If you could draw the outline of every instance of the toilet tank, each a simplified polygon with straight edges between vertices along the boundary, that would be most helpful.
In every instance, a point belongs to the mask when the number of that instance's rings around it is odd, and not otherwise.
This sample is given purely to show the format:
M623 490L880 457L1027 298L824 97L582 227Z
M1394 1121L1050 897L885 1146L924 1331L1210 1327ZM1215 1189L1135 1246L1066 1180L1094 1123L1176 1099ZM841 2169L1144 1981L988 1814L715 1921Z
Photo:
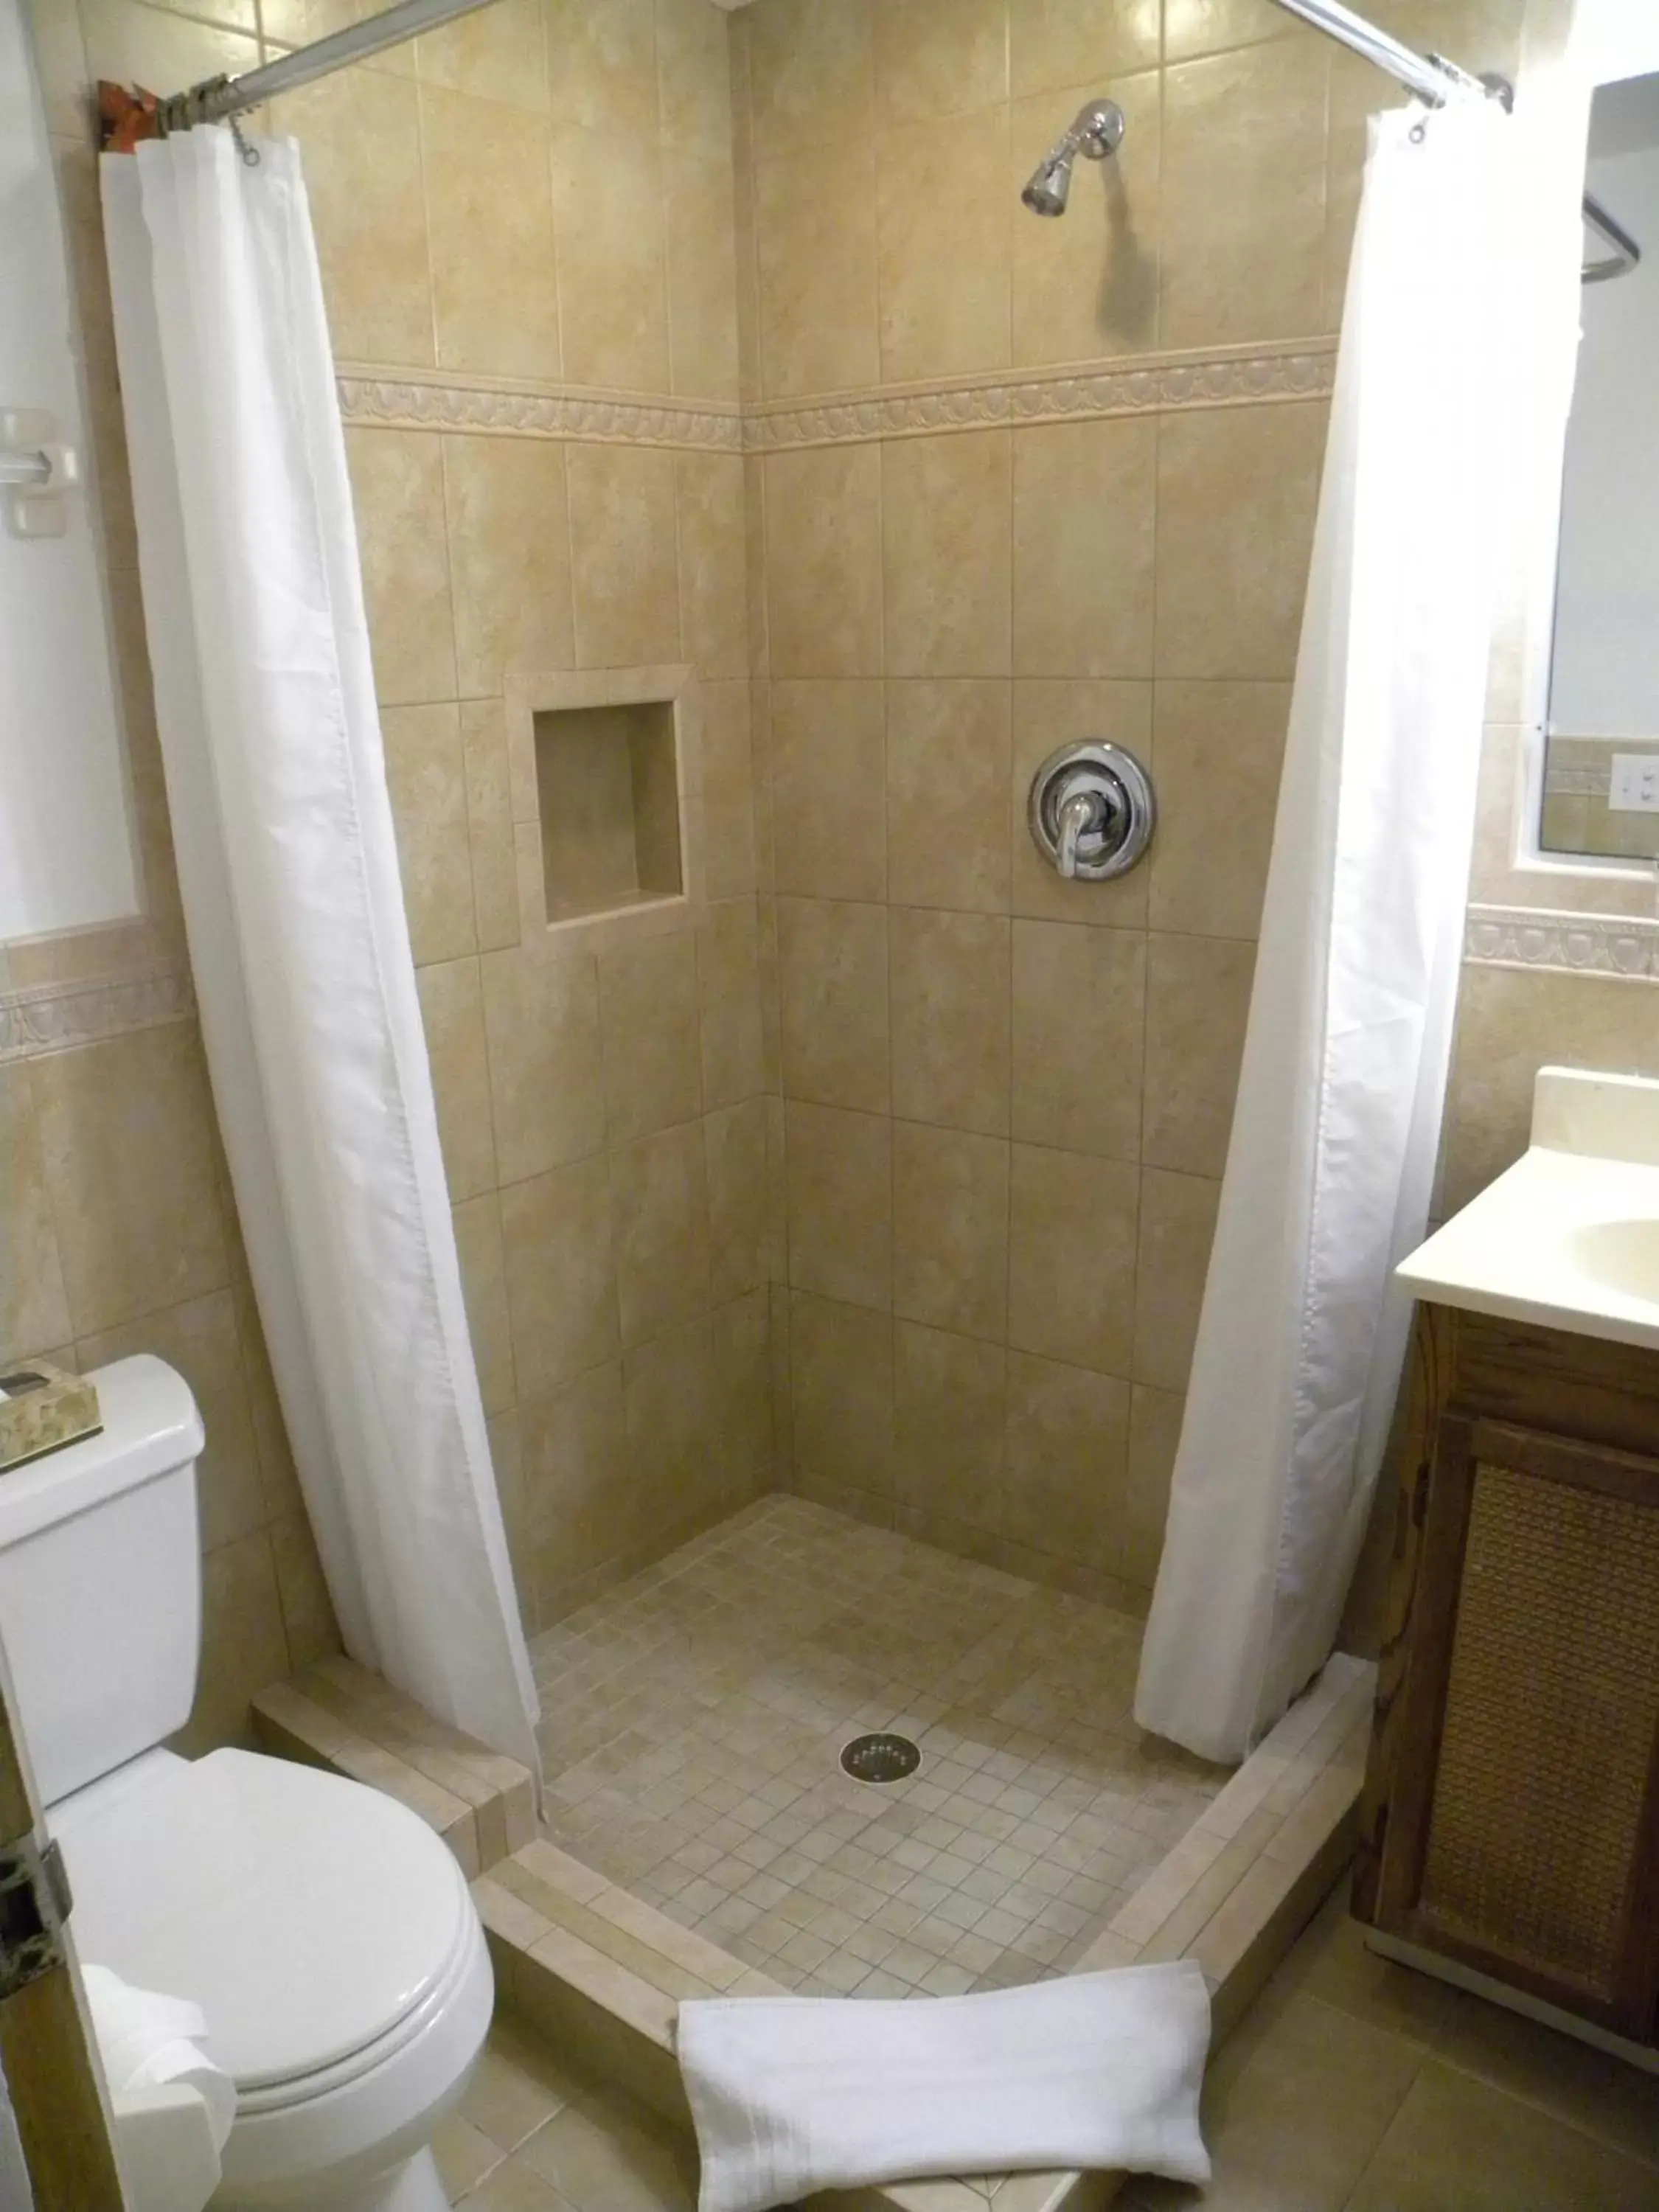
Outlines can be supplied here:
M193 1700L200 1641L201 1580L195 1473L204 1431L188 1385L161 1360L141 1354L94 1370L103 1431L0 1475L0 1629L23 1732L43 1800L49 1805L160 1743L187 1719Z

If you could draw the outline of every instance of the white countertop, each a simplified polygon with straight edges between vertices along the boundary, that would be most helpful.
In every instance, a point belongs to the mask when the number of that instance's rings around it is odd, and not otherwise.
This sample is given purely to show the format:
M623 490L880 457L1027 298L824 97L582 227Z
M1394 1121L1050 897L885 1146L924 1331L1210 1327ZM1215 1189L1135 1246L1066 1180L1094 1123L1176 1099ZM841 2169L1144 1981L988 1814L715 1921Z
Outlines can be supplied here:
M1621 1342L1659 1347L1659 1083L1638 1078L1546 1068L1536 1079L1530 1147L1524 1156L1401 1264L1397 1275L1419 1297L1449 1305Z

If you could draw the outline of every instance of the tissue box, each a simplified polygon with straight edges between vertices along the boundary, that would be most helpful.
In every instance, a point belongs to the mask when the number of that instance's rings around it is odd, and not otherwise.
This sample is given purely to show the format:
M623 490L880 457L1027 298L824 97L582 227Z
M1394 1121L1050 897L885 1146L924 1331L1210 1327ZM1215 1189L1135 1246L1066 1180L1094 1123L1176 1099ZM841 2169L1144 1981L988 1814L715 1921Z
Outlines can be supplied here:
M100 1431L101 1425L96 1389L91 1382L41 1361L33 1360L0 1373L0 1473Z

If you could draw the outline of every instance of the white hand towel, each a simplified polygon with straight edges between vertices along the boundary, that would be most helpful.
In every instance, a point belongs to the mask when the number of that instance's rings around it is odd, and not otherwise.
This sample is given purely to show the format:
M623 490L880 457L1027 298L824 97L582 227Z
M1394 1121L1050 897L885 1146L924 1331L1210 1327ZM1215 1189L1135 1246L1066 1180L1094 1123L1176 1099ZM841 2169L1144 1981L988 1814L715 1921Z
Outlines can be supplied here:
M1199 1966L1187 1960L1054 1978L1038 1984L962 1997L896 2000L767 1998L686 2001L678 2009L678 2051L702 2159L699 2212L765 2212L823 2190L935 2176L1072 2169L1145 2172L1200 2184L1211 2175L1197 2111L1210 2027L1208 1990Z
M81 1968L94 2033L112 2097L130 2089L181 2084L197 2091L206 2106L216 2150L222 2150L234 2116L236 2098L234 2081L198 2047L210 2032L201 2008L187 2001L134 1987L100 1965L85 1965Z

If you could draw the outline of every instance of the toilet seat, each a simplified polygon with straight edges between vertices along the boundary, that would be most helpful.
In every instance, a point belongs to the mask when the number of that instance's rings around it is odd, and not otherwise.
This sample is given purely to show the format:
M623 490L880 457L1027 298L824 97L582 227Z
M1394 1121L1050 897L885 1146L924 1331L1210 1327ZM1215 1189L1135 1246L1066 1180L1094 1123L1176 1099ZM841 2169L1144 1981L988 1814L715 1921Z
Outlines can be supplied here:
M208 2053L237 2083L239 2119L320 2099L383 2067L428 2029L477 1965L478 1925L464 1875L445 1844L412 1812L380 1792L331 1774L258 1754L223 1749L195 1762L170 1762L155 1780L58 1829L75 1899L72 1923L81 1954L133 1983L195 2001L209 2020Z

